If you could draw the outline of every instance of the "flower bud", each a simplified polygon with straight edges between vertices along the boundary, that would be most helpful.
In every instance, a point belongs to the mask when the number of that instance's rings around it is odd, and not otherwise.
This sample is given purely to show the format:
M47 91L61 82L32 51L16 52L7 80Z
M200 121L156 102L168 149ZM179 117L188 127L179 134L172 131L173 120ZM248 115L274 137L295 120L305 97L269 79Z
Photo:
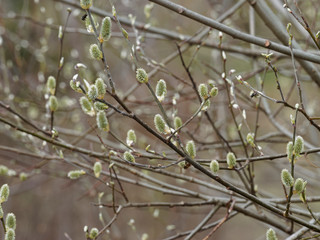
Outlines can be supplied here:
M96 101L94 104L94 109L97 111L102 111L108 109L108 106L105 104L101 102Z
M198 87L198 90L199 94L203 100L208 98L208 89L206 85L207 84L202 84L204 83L200 84Z
M16 228L16 218L14 214L12 213L8 213L6 217L6 229L9 230L7 229L11 229L15 230Z
M304 149L304 139L300 136L298 136L295 140L294 148L293 151L294 149L294 153L296 156L300 156L300 154Z
M217 173L219 170L219 164L217 160L212 160L210 164L210 168L213 173Z
M275 232L272 228L269 228L266 233L266 240L278 240L278 239Z
M56 111L58 108L58 102L56 97L52 95L49 97L49 107L52 112Z
M56 80L53 76L49 76L46 84L47 91L52 95L54 95L56 86Z
M97 44L91 44L90 47L90 49L89 49L91 57L98 60L101 60L103 57L102 53Z
M293 145L292 141L289 141L286 148L286 152L288 160L291 162L293 155Z
M98 97L98 91L96 85L91 85L89 89L88 90L87 95L90 100L93 100Z
M0 219L2 219L4 215L3 210L1 204L0 205Z
M111 35L111 29L112 25L111 18L109 17L105 17L102 21L101 25L100 34L100 38L106 41L108 41Z
M131 146L136 143L136 135L134 130L130 129L127 133L127 137L126 139L127 145Z
M236 158L234 154L235 153L229 152L227 155L227 164L230 169L234 168L236 165Z
M167 93L166 82L162 79L161 79L157 82L156 89L156 95L158 99L160 102L163 101Z
M135 163L135 159L133 155L128 151L126 151L123 156L125 160L131 162Z
M69 178L74 180L75 179L79 178L80 176L85 174L85 171L83 170L71 170L73 171L69 171L67 175Z
M7 201L10 193L10 190L8 184L5 184L1 186L0 191L0 204Z
M71 88L75 91L81 93L82 93L82 91L80 87L78 85L79 82L75 82L72 78L69 83Z
M82 96L79 101L82 109L84 113L88 114L90 116L94 116L95 114L95 112L91 102L89 101L87 97L83 96Z
M104 111L100 111L97 113L96 120L98 128L104 131L108 132L110 130L109 125L108 118L107 120L106 113Z
M125 38L128 39L129 36L127 31L123 28L121 28L122 33Z
M164 120L160 114L156 114L154 118L154 123L156 128L158 132L162 133L166 133L166 129L168 128Z
M12 229L8 229L5 235L5 240L15 240L15 231Z
M218 94L218 88L217 87L213 87L210 91L210 96L213 97L217 96Z
M294 187L297 193L302 193L305 189L307 182L308 181L305 181L301 178L297 178L295 182Z
M92 0L80 0L80 4L81 8L85 9L85 10L89 9L92 5Z
M94 239L98 236L99 230L97 228L92 228L90 231L90 235L88 236L92 239Z
M8 173L8 169L9 171L8 167L4 166L5 165L0 165L0 176L3 175L1 176L6 176Z
M196 149L194 141L191 140L187 142L186 147L186 151L189 156L190 156L193 160L196 155Z
M138 82L143 83L147 83L148 81L148 76L145 70L141 68L138 68L136 71L136 78Z
M95 177L99 178L100 175L102 170L102 166L101 162L97 162L99 161L95 162L94 167L93 165L93 169Z
M211 104L210 99L205 100L205 103L204 103L201 110L203 111L207 111L207 110L210 106Z
M97 89L97 96L98 94L97 98L102 99L103 99L106 92L106 89L103 79L99 78L97 78L95 82L95 85Z
M291 174L287 169L283 169L281 173L281 180L284 186L290 187L293 186L294 182L294 180Z
M254 138L254 133L248 133L246 139L248 144L250 144L250 146L255 147Z
M182 121L180 117L176 116L174 119L174 125L175 129L177 129L181 127L182 125Z

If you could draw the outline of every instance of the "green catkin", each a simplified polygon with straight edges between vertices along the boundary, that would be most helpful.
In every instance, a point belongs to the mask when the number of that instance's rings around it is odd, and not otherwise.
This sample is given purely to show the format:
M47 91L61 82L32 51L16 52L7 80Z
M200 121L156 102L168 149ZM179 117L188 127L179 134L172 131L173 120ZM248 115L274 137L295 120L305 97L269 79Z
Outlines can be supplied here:
M269 228L266 233L266 240L278 240L278 239L275 232L272 228Z
M15 230L16 228L16 218L14 214L12 213L8 213L6 217L6 229L9 230L7 229L11 229Z
M208 98L208 90L207 85L202 83L203 84L199 84L198 89L199 95L201 96L202 100L204 100Z
M301 136L297 136L299 137L296 137L294 147L294 153L296 156L300 156L300 153L303 152L304 148L304 141L302 137Z
M131 146L136 143L136 135L134 130L130 129L127 133L127 137L126 139L127 145Z
M208 100L205 100L205 102L201 110L203 111L207 111L208 107L209 108L211 104L210 99L206 99Z
M147 83L148 81L148 75L144 69L142 68L138 68L136 71L136 78L138 82L143 83Z
M0 165L0 176L3 175L1 176L6 176L8 173L8 169L9 171L8 167L4 166L5 165Z
M58 102L56 97L52 95L49 97L49 107L52 112L56 111L58 108Z
M91 85L87 93L88 98L91 100L93 100L97 98L98 96L98 91L96 85Z
M291 162L293 155L293 142L291 141L289 141L286 148L287 157L290 162Z
M158 99L160 102L163 101L167 93L167 91L166 82L162 79L161 79L157 82L156 89L156 95Z
M176 116L174 119L174 125L175 129L177 129L181 127L182 125L182 121L180 117Z
M102 111L108 109L108 106L105 104L101 102L96 101L94 104L94 109L97 111Z
M100 175L102 170L102 166L101 162L95 162L94 167L93 165L93 169L95 177L99 178Z
M135 159L133 155L128 151L126 151L123 156L125 160L131 162L135 163Z
M106 89L103 79L99 78L97 78L95 82L95 85L97 89L97 98L102 99L103 99L106 92Z
M284 186L290 187L293 186L294 182L294 180L292 176L287 169L283 169L281 173L281 180Z
M108 132L110 130L109 125L108 118L107 120L106 113L104 111L100 111L97 113L96 120L98 128L104 131Z
M167 132L166 131L166 127L167 127L165 122L161 115L160 114L156 114L154 118L154 123L156 128L158 132L163 133Z
M97 44L91 44L90 47L90 49L89 49L91 57L98 60L101 60L103 57L102 53Z
M218 88L217 87L213 87L210 91L210 96L213 97L217 96L218 94Z
M297 193L302 193L305 189L307 182L308 181L305 181L301 178L297 178L295 182L294 187Z
M54 95L56 87L56 80L53 76L49 76L46 84L47 91L52 95Z
M196 149L194 141L191 140L187 142L186 147L186 151L191 158L194 159L196 155Z
M12 229L8 229L5 235L5 240L15 240L15 231Z
M81 88L77 85L77 82L76 82L71 79L69 83L71 88L75 91L81 93L82 93L82 92Z
M110 39L111 35L111 31L112 25L111 18L109 17L105 17L102 21L101 25L100 34L100 39L105 40L103 41L108 41Z
M0 191L0 204L7 201L10 193L10 190L8 184L5 184L1 186Z
M219 164L217 160L212 160L210 163L210 168L213 173L217 173L219 170Z
M95 114L95 112L92 104L88 99L87 97L83 96L82 96L79 101L82 109L84 113L88 114L90 116L94 116Z
M75 180L73 179L77 179L81 176L85 174L85 171L83 170L71 170L73 171L69 171L67 175L70 179Z
M252 133L248 133L246 138L247 142L250 146L255 147L254 140L254 134Z
M236 158L234 154L235 153L229 152L227 155L227 164L230 169L234 168L236 165Z
M90 234L89 235L91 239L95 239L98 235L99 231L97 228L93 228L90 230Z
M81 8L85 9L85 10L89 9L92 5L92 0L80 0L80 4Z

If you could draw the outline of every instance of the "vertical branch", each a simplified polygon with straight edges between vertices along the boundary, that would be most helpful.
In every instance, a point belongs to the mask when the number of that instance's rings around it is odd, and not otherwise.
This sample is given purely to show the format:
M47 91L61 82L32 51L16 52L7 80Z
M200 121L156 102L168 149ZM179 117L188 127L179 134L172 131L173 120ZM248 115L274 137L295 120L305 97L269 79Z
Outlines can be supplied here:
M71 12L70 8L69 10L68 8L68 13L66 21L62 32L62 36L58 36L60 40L59 57L58 65L58 69L56 77L56 86L54 90L53 96L56 96L57 92L58 84L59 86L60 75L64 65L63 60L63 55L62 57L63 51L63 42L67 26ZM50 131L54 130L53 129L54 121L54 111L51 111L50 124ZM60 32L59 33L60 35Z

